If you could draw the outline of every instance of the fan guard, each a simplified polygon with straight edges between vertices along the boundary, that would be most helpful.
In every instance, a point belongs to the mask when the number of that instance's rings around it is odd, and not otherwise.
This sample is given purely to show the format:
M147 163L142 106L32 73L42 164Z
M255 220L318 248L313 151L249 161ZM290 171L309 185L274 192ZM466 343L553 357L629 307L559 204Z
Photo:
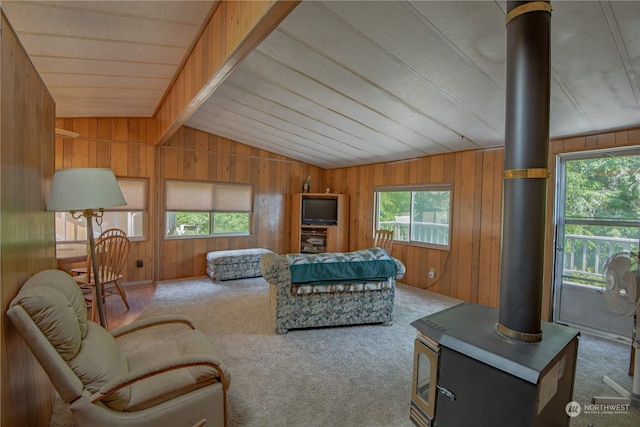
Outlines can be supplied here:
M638 266L638 255L631 252L621 252L613 255L607 260L604 266L603 273L605 277L605 283L604 292L607 302L608 308L617 315L626 317L632 315L636 310L640 302L640 272Z

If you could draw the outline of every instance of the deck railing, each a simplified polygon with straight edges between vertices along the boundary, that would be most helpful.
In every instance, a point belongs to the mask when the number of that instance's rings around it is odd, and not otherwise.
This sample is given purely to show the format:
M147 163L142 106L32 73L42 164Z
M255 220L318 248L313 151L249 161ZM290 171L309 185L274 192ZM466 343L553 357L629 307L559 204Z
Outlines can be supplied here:
M411 239L409 239L409 223L405 222L391 221L379 222L380 229L391 230L393 231L394 240L403 241L407 242L412 241L419 242L442 245L448 245L449 235L449 224L421 222L413 222L412 233Z
M638 253L638 239L605 237L606 236L592 236L568 234L565 236L564 251L563 275L564 281L568 281L599 286L603 286L604 282L603 274L604 266L608 258L612 255L619 252L631 252Z

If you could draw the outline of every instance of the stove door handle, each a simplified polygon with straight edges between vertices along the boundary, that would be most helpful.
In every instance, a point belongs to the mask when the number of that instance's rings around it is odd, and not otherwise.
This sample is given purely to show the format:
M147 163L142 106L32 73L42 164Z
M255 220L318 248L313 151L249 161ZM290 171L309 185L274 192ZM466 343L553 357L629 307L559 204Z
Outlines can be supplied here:
M436 387L439 393L445 397L452 401L456 401L456 397L454 393L447 389L441 386L437 385L436 386Z

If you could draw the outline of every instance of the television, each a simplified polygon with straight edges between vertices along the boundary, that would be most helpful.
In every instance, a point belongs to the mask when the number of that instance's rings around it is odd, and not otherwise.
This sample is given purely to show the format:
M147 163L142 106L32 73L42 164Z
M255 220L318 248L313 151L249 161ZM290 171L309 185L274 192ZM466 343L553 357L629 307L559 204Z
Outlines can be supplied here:
M302 224L307 225L337 225L338 205L337 198L302 198Z

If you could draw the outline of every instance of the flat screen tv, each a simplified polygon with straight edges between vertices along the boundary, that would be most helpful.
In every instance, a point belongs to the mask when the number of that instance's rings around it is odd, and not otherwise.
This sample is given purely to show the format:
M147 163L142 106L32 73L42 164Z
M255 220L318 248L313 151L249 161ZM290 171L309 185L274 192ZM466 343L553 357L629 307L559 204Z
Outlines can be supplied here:
M337 225L337 218L338 204L336 198L302 198L302 224L309 225Z

